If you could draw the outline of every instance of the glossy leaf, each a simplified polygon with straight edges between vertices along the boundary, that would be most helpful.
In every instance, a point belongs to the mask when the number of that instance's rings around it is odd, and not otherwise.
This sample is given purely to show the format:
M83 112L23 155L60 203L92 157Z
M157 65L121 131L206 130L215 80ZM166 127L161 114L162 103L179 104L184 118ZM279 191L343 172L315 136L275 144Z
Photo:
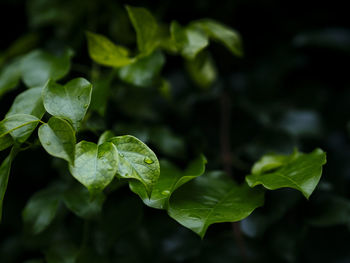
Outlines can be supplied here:
M118 71L118 75L120 79L127 83L142 87L149 86L153 83L155 79L159 74L165 62L165 58L162 52L156 51L148 56L139 58L137 61L127 66L123 67Z
M64 118L70 121L73 125L75 129L78 129L81 121L82 121L86 113L90 103L92 90L92 85L86 80L82 78L77 78L70 81L63 86L58 84L51 81L47 83L43 89L42 95L45 109L49 113L54 116Z
M248 185L244 184L240 186L225 175L220 172L212 172L197 178L175 191L171 198L170 197L168 212L171 217L184 226L192 230L203 238L208 227L213 223L228 222L234 222L242 220L251 214L254 209L263 205L264 199L264 192L256 189L251 189Z
M127 6L126 8L130 19L133 26L136 32L137 39L137 43L139 51L145 55L152 53L154 49L158 46L159 42L159 31L157 22L150 12L144 8L135 7Z
M112 138L115 137L114 133L112 131L108 130L106 131L102 134L101 135L99 138L98 143L98 145L102 144Z
M121 178L135 179L139 181L143 184L146 189L147 195L150 196L153 188L159 177L160 171L159 163L157 158L153 151L146 145L135 137L128 135L111 138L109 141L113 143L117 149L119 154L118 174L117 175Z
M61 197L61 190L57 187L52 187L40 191L36 193L30 198L25 207L22 213L23 220L26 227L30 232L34 234L38 234L45 230L51 223L55 218L60 201Z
M171 24L171 34L179 50L184 57L188 59L194 59L197 54L206 47L208 46L209 42L208 38L204 31L197 28L191 26L183 27L174 20Z
M58 57L51 54L45 51L41 50L34 50L28 54L22 59L20 69L21 67L22 78L27 87L32 87L43 86L49 79L54 80L58 80L65 76L69 72L70 68L70 64L71 52L67 51L62 55Z
M19 67L20 63L20 59L16 59L4 67L0 70L0 98L5 94L10 91L16 88L20 80L21 76L21 72Z
M202 52L196 56L193 60L187 60L186 63L187 70L193 82L198 86L202 88L209 88L217 78L217 71L213 60L209 53L203 52Z
M205 31L208 36L208 37L221 43L227 47L234 55L239 56L243 56L243 51L241 38L238 32L222 24L210 19L202 19L204 20L197 21L192 24L193 26L201 29Z
M42 96L41 98L42 87L36 87L38 88L33 88L25 91L19 94L15 99L9 111L6 116L10 116L16 114L27 114L35 116L40 119L41 119L45 112L45 109L43 105Z
M117 171L118 167L118 153L114 145L110 142L106 142L100 145L96 145L95 143L84 141L82 141L76 145L75 154L75 160L74 165L70 164L69 168L72 175L81 183L93 194L95 194L103 190L112 180Z
M6 157L4 161L1 163L0 168L0 223L2 219L2 211L4 198L8 183L9 176L12 162L17 152L17 150L13 148L10 153L8 157Z
M106 198L102 192L97 194L92 199L88 191L85 187L81 186L71 188L64 193L63 200L68 209L69 209L78 216L86 219L90 219L100 214L102 210L102 206Z
M265 188L272 190L285 187L289 187L301 191L306 198L308 199L316 187L321 177L322 171L322 167L326 162L326 154L320 149L315 149L312 153L306 154L296 151L292 154L287 156L285 155L267 155L261 158L252 168L252 174L246 177L246 180L250 187L262 184Z
M44 148L47 152L53 156L63 159L73 164L74 164L75 150L76 140L75 136L75 132L73 128L69 123L69 122L63 119L56 117L51 117L47 124L41 125L38 131L38 135L41 143Z
M106 66L117 67L121 67L131 63L135 60L129 57L129 51L125 47L116 45L106 37L98 34L90 33L92 32L87 32L88 48L90 57L96 62L102 65Z
M139 195L145 204L151 207L161 209L167 209L169 199L174 191L181 186L191 180L203 174L205 170L206 158L202 155L192 162L191 162L185 171L182 171L175 166L170 163L166 161L160 161L161 173L159 179L156 183L153 188L152 193L149 199L143 185L136 181L130 181L130 187L132 191Z
M36 127L40 120L36 117L31 115L25 114L16 114L5 118L5 119L0 122L0 127L4 127L0 130L4 130L2 134L0 134L0 138L5 138L6 134L10 134L14 140L20 142L18 143L22 143L27 140Z

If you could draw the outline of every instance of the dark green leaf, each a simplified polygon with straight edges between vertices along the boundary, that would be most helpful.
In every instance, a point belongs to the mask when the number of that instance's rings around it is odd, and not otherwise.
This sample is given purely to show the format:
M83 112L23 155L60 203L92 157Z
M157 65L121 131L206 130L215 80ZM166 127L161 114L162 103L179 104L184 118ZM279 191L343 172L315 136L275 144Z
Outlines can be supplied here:
M127 6L126 8L130 19L135 30L137 35L137 42L139 51L145 55L152 53L155 48L159 45L159 31L157 22L153 16L149 12L149 11L144 8L135 7Z
M40 191L36 193L30 198L25 207L22 214L23 220L25 225L30 232L34 234L38 234L45 230L51 223L55 217L61 197L61 189L58 187L51 187Z
M296 151L290 155L273 155L273 154L264 156L252 167L252 174L246 177L246 180L250 187L253 187L260 184L266 188L272 190L285 187L289 187L301 191L306 198L308 199L316 187L320 179L322 172L322 167L326 162L326 154L320 149L316 149L312 153L306 154Z
M73 128L69 123L69 122L63 119L56 117L51 117L47 124L41 125L38 131L38 135L41 143L44 148L47 152L53 156L63 159L73 164L74 164L75 150L76 140L75 136L75 132Z
M17 142L22 143L27 140L36 127L40 120L36 117L31 115L25 114L16 114L5 118L5 119L0 122L0 127L4 128L0 128L3 132L4 133L0 134L0 138L5 138L5 140L7 140L6 138L7 134L10 134L14 140L19 141Z
M214 223L239 221L249 216L254 209L262 205L264 201L264 191L249 188L246 184L240 186L220 172L212 172L197 178L175 191L171 198L170 197L168 212L171 217L181 224L195 232L203 238L208 227Z
M201 29L205 31L206 33L210 38L219 42L226 46L234 55L239 56L243 56L243 52L241 40L239 33L232 29L224 25L213 20L208 19L204 19L204 20L197 21L192 24L193 26Z
M156 51L148 56L139 58L138 60L131 64L127 66L123 67L118 71L118 75L120 79L127 83L142 87L149 86L153 84L154 80L159 74L165 62L165 57L161 51Z
M77 130L86 113L90 103L92 90L92 85L86 80L82 78L77 78L70 81L63 86L58 84L51 81L47 83L43 90L42 94L45 110L52 115L70 120L75 128Z
M197 28L191 26L183 27L174 20L171 24L171 34L179 50L184 57L188 59L192 59L202 50L209 44L208 38L204 31Z
M100 145L96 145L95 143L83 141L76 145L75 154L75 159L74 166L70 164L70 170L73 176L81 183L86 187L87 187L92 194L95 194L101 191L111 182L115 175L118 169L118 153L114 145L110 142L106 142Z
M22 59L21 64L21 71L23 80L27 87L32 87L43 86L49 79L54 80L58 80L65 76L69 72L70 68L70 64L71 52L67 51L60 57L55 56L47 52L40 50L34 50L28 54Z
M168 162L164 161L160 161L161 173L159 179L156 183L153 188L152 193L149 199L143 185L136 181L130 181L130 187L132 191L139 195L145 204L151 207L161 209L167 209L169 199L174 191L181 186L191 180L203 174L205 170L206 159L202 154L201 156L189 164L189 165L185 171L181 171L175 166Z
M0 70L0 98L5 94L10 91L14 89L18 84L20 80L21 74L20 67L20 59L18 59L13 61Z
M3 122L0 122L0 151L1 151L11 146L13 143L14 142L10 134L8 132L7 134L7 129L3 126Z
M131 63L135 60L129 57L129 51L124 47L116 45L106 37L98 34L90 33L92 32L87 32L87 36L89 53L90 57L96 62L102 65L116 67L121 67Z
M19 94L15 99L9 111L6 116L10 116L16 114L27 114L35 116L40 119L41 119L45 112L41 95L42 90L41 86L37 88L33 88L25 91Z
M122 178L128 178L135 179L139 181L143 184L146 189L148 196L150 196L152 189L154 185L157 181L159 177L160 171L159 163L157 158L153 151L146 145L135 137L128 135L111 138L113 139L108 140L113 143L117 149L119 154L118 176Z

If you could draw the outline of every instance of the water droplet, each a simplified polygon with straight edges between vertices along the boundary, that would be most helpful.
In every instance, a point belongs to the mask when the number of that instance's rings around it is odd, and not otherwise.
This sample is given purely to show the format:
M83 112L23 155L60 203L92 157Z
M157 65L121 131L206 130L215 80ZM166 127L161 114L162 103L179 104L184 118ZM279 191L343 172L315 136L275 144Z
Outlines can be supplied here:
M148 164L152 164L154 161L151 159L147 157L145 157L144 162Z
M125 157L124 156L120 151L119 154L121 157Z
M46 145L51 145L51 142L47 141L49 142L46 142Z
M170 193L170 191L168 190L164 190L164 192L163 190L161 194L164 195L169 195Z
M107 170L109 171L113 171L114 170L113 167L108 167Z
M84 108L88 108L88 106L90 105L86 104L85 103Z

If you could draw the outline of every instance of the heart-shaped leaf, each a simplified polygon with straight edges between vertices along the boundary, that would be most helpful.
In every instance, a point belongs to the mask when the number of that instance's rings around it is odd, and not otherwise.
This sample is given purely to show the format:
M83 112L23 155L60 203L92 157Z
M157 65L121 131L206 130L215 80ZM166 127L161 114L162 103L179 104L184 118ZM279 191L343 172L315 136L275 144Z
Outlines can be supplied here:
M64 118L70 120L76 130L79 126L85 115L90 103L92 90L92 85L86 80L82 78L77 78L70 81L63 86L58 84L51 81L48 82L43 89L42 94L45 109L49 113L54 116Z
M76 140L75 136L75 132L72 126L66 120L56 117L51 117L47 124L41 125L38 131L38 135L41 143L45 150L51 155L56 157L61 158L73 164L74 164L75 150Z

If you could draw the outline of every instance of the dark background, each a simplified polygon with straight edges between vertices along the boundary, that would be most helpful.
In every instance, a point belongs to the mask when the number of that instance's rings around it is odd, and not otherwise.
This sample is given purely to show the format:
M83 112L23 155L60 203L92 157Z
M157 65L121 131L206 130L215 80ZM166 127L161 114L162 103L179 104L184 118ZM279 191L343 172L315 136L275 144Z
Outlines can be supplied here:
M350 262L349 246L350 242L350 151L348 122L350 118L350 87L349 68L350 46L350 23L348 11L344 1L278 1L274 0L208 1L152 1L72 0L62 1L34 0L28 1L0 0L0 22L1 28L0 53L5 50L19 37L29 33L36 36L34 46L54 51L68 45L75 51L71 76L89 76L84 69L91 67L84 36L85 29L102 34L122 44L135 48L135 37L123 7L124 4L147 7L161 22L168 23L175 19L184 25L199 18L211 18L235 28L242 34L245 56L241 59L235 58L221 46L215 43L209 46L219 71L219 78L210 90L200 90L192 84L184 70L181 58L169 56L162 75L172 83L174 98L170 103L161 102L154 92L135 90L113 97L116 103L109 103L106 127L120 132L140 134L145 127L165 127L182 141L179 152L169 153L162 151L162 147L149 140L159 157L170 159L182 167L201 151L209 159L208 170L223 169L219 130L226 113L222 111L222 96L229 98L230 110L230 148L233 155L232 167L235 180L242 181L254 161L267 152L290 153L295 146L306 153L318 147L326 151L328 162L319 186L308 202L296 191L286 189L268 192L264 208L258 209L240 225L245 249L239 249L230 223L211 226L203 242L190 231L168 218L164 212L147 208L125 187L109 196L104 208L104 214L90 235L90 247L99 255L94 262L337 262ZM0 228L0 262L21 262L33 258L40 258L43 250L48 249L53 237L61 233L64 245L79 243L81 233L82 220L66 214L50 228L48 233L33 237L22 232L21 211L30 195L54 181L63 171L51 169L55 162L41 150L33 150L32 154L19 156L13 167L4 206L4 220ZM145 98L145 104L152 116L146 116L130 109L125 105L141 98ZM18 92L5 95L0 104L0 118L4 116ZM95 139L94 134L88 132L84 135ZM100 233L112 235L111 241Z

